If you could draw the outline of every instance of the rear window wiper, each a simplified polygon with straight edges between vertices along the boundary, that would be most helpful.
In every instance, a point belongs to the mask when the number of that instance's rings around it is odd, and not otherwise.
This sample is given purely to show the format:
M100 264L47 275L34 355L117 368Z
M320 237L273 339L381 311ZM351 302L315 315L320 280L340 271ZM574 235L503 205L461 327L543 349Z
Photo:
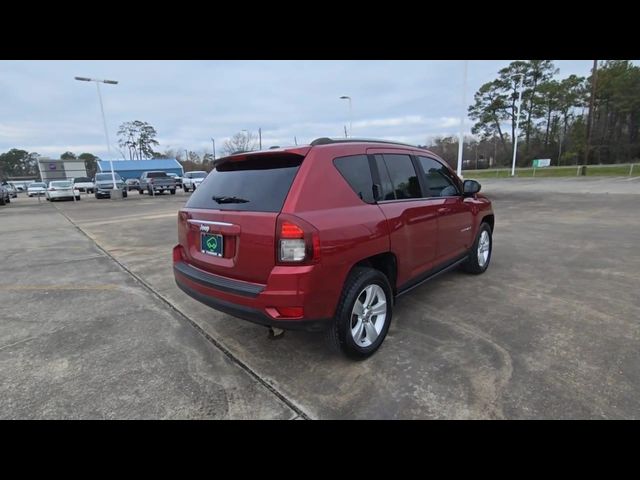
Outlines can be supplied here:
M212 199L218 203L220 204L229 203L247 203L250 201L249 200L242 198L241 198L234 196L213 196Z

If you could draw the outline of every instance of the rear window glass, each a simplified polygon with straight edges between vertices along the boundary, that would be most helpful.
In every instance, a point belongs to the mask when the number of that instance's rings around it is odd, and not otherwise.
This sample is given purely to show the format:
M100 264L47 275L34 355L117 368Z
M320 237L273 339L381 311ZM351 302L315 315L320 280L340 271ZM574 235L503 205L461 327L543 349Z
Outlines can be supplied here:
M100 173L102 174L97 174L95 178L96 178L97 181L101 181L112 180L112 174L110 173ZM116 181L121 179L121 178L118 173L114 173L114 174Z
M74 179L74 183L79 183L90 182L90 179L86 177L79 177Z
M207 176L207 172L202 171L198 171L196 172L191 172L187 173L187 177L190 178L204 178Z
M148 172L147 175L148 178L159 178L166 177L168 176L166 172Z
M243 161L229 161L218 166L211 172L192 195L186 205L190 208L249 211L274 212L280 211L303 158L298 155L283 155L278 157L268 156L253 156Z
M334 164L341 174L349 184L355 193L364 201L368 203L374 203L373 192L373 183L367 155L352 156L337 158L334 160Z

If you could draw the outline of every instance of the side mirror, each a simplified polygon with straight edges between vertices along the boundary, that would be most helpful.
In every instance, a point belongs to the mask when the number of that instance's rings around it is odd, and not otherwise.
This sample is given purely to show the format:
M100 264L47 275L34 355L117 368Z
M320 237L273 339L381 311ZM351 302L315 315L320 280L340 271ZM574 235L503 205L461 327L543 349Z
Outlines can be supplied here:
M471 196L477 194L481 189L481 184L474 180L465 180L463 184L463 190L464 196Z

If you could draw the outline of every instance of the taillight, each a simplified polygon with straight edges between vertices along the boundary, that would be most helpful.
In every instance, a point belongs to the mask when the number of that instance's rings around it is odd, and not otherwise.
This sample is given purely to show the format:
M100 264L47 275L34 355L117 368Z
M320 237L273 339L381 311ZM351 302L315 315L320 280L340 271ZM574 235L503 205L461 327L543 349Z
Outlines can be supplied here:
M47 190L51 191L55 191L56 189L51 187Z
M276 246L277 250L276 254L277 262L284 264L298 264L317 263L320 258L320 244L318 231L312 226L301 219L284 214L278 216Z

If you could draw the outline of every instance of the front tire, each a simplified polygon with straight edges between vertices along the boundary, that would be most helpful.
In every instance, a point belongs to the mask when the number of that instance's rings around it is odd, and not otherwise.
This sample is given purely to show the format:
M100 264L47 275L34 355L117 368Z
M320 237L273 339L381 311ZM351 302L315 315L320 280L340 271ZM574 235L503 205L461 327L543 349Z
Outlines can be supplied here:
M463 265L464 270L469 273L476 274L484 273L488 267L491 259L492 249L492 231L490 225L484 221L480 227L475 242L470 250L468 259Z
M391 287L387 278L383 273L376 269L364 267L355 267L349 275L345 283L332 325L328 332L328 336L331 344L339 349L347 356L353 359L362 360L367 358L377 351L387 334L392 318L392 307L393 299Z

